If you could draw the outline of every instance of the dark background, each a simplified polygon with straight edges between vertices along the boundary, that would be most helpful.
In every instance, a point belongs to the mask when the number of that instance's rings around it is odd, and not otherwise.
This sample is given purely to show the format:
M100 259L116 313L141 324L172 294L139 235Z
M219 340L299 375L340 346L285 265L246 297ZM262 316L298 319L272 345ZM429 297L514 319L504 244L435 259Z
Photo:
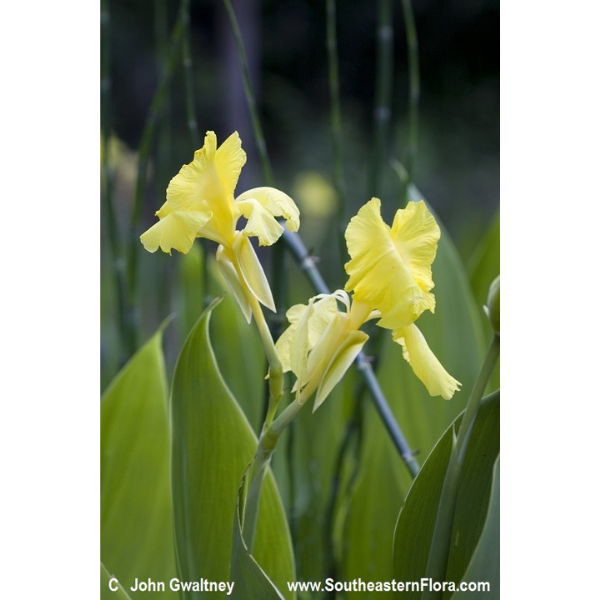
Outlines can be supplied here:
M421 79L419 145L413 180L446 225L466 260L492 219L499 202L499 1L489 0L424 0L413 3L418 36ZM305 171L317 171L331 182L331 148L325 4L324 0L246 0L233 3L242 30L259 104L277 187L293 193L295 178ZM169 1L114 0L108 3L111 18L110 36L102 41L110 47L112 125L114 133L132 150L137 149L158 79L169 37L180 3ZM234 129L239 131L249 159L237 190L263 184L244 95L238 58L224 6L219 1L191 0L191 35L195 106L200 135L212 128L222 142ZM345 171L350 215L372 196L368 188L368 171L373 142L377 3L364 0L341 0L337 5ZM183 163L191 162L194 147L190 138L185 110L183 67L179 64L173 76L153 155L156 167L152 172L145 226L153 222L152 212L164 201L164 188ZM389 156L403 161L406 157L408 90L407 53L401 2L394 2L394 77ZM398 194L398 177L390 167L384 171L383 202ZM127 197L115 200L127 204Z

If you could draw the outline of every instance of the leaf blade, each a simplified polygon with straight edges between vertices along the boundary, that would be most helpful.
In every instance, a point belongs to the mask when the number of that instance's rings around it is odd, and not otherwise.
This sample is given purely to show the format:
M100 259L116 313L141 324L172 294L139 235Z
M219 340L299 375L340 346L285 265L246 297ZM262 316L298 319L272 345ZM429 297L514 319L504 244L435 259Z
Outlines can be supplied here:
M196 580L203 577L215 581L229 581L234 519L237 494L244 471L256 451L257 440L242 410L221 377L209 337L209 320L218 300L207 308L186 340L175 369L172 392L173 461L172 466L176 545L181 579ZM280 589L286 581L295 580L290 536L282 505L272 474L268 472L263 483L255 548L255 558L271 579ZM190 594L185 598L203 598L202 593ZM238 593L244 582L236 582ZM286 598L295 597L288 591ZM271 527L265 527L269 523L276 523Z
M142 580L152 579L156 581L168 580L176 574L171 510L169 453L170 439L167 415L167 382L161 345L164 326L139 350L108 387L102 398L101 409L101 559L108 570L126 585L131 585L136 577ZM167 598L178 598L171 590L165 592ZM132 592L132 598L139 594Z

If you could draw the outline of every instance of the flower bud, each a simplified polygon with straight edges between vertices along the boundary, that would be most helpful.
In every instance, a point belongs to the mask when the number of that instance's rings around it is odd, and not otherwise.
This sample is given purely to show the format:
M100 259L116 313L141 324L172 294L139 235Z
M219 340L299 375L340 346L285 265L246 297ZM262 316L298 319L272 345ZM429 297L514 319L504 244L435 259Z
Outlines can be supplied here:
M500 334L500 274L491 284L488 295L487 304L484 309L489 319L495 333Z

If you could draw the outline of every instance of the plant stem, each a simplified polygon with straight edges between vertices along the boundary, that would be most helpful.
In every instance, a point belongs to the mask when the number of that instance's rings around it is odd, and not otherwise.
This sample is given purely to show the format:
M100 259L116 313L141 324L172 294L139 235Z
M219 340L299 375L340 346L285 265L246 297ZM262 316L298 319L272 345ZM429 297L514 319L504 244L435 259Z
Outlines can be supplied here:
M386 162L387 150L391 119L391 107L393 72L393 36L392 5L391 0L378 0L377 47L376 80L376 94L374 114L374 149L371 169L370 188L367 195L380 197L382 189L382 170Z
M420 89L419 57L418 52L418 40L411 0L403 0L402 3L405 25L405 31L407 39L407 45L409 68L409 102L408 125L408 140L406 164L406 168L407 178L402 192L401 201L402 206L406 205L407 196L409 187L414 177L414 166L417 154L418 138L418 129Z
M196 104L195 99L193 69L193 64L191 46L190 9L190 0L182 0L181 8L182 32L182 54L184 71L186 118L191 141L194 151L200 148L202 143L197 121L195 108ZM208 265L209 249L208 239L200 238L202 250L201 274L202 288L204 291L204 307L206 308L211 300L209 292L209 269Z
M452 538L452 531L461 471L464 457L469 442L470 436L485 388L494 368L500 352L500 336L495 333L478 377L472 390L460 424L458 435L454 440L440 498L435 528L431 543L426 575L434 581L444 581L446 573ZM423 593L423 600L436 600L442 597L444 592L429 590Z
M333 178L338 197L338 239L341 260L346 254L346 248L344 236L344 223L346 222L345 209L346 204L342 152L342 130L339 73L339 65L337 47L336 16L336 0L327 0L327 39L329 87L330 91L332 143L333 169Z
M139 248L141 245L139 239L139 226L141 218L146 179L147 166L160 115L167 97L168 85L172 74L174 70L182 39L183 21L179 15L171 35L169 52L162 78L152 100L142 137L139 150L138 163L138 170L134 200L129 232L128 262L127 275L129 294L129 316L135 336L137 327L137 315L135 305L137 294L137 277Z
M103 41L101 49L101 131L103 146L103 151L101 159L102 185L102 206L110 251L112 258L113 270L116 292L116 310L119 324L117 353L119 365L124 364L133 346L130 342L131 335L127 315L127 285L125 273L125 262L122 245L120 241L112 194L114 180L113 168L110 162L110 146L112 119L111 108L111 101L110 36L110 12L108 0L102 0L101 7L101 32Z
M250 77L250 73L243 41L235 13L232 7L230 0L223 0L230 22L233 32L240 62L242 69L242 73L246 98L252 122L255 139L257 145L265 182L269 186L273 186L273 179L270 161L258 111Z

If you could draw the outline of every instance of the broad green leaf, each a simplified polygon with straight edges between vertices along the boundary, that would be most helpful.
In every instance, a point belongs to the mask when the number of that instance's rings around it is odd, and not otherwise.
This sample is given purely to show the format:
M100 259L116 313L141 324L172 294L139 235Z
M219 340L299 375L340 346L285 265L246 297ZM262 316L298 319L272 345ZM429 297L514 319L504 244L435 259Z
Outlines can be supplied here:
M412 449L418 452L417 458L422 462L447 427L465 406L468 395L479 371L484 352L484 346L481 322L466 275L458 254L448 234L440 223L442 234L433 268L436 302L435 314L424 313L417 322L431 349L450 374L463 383L463 389L449 401L430 396L402 356L402 348L393 342L388 331L382 329L382 343L377 374L386 397ZM378 414L370 407L366 410L360 465L361 473L347 507L344 567L344 578L348 581L360 576L363 580L391 580L393 576L392 548L394 528L399 510L411 484L411 477L388 436ZM414 186L410 189L410 199L416 201L422 198ZM368 354L373 351L368 341L363 350ZM349 593L348 598L360 598L360 593ZM371 403L367 395L364 400Z
M134 356L118 375L103 395L101 406L101 559L109 572L114 574L127 590L136 577L142 580L167 581L176 575L170 489L170 468L169 461L170 443L167 413L167 385L161 344L162 327ZM161 594L167 598L178 598L174 592L168 590ZM132 598L139 597L139 592L131 592Z
M242 533L242 518L240 512L241 498L246 496L247 478L244 476L236 505L233 533L233 542L231 562L231 580L236 582L231 595L232 600L245 600L249 598L256 598L262 600L284 600L284 597L278 590L248 550L244 541ZM237 581L243 584L238 586Z
M119 581L113 581L114 576L108 572L105 566L101 562L101 600L130 600L130 597L122 586Z
M500 541L500 457L498 456L494 468L492 488L489 509L481 536L463 579L465 583L478 582L490 582L490 592L457 592L453 594L452 600L461 600L469 598L475 600L498 600L500 596L500 559L499 555Z
M265 377L267 370L264 352L255 324L248 324L241 310L215 265L214 257L210 257L208 263L208 278L209 290L203 290L203 272L202 249L200 244L195 244L189 253L180 257L179 286L179 312L184 318L180 320L183 326L180 330L182 341L186 338L203 311L206 295L210 293L224 297L218 311L212 315L212 327L217 343L214 350L220 370L225 381L245 413L255 432L259 429L264 410L263 402L265 391Z
M478 542L486 519L491 489L494 463L499 453L500 407L499 393L494 393L483 400L473 426L461 473L452 533L452 545L445 580L457 582L461 581ZM453 432L460 425L461 415L446 431L422 467L410 490L399 516L394 537L394 577L400 581L417 581L425 576L431 541L438 512L439 501L451 449ZM420 598L419 592L404 592L407 598ZM447 598L452 594L448 591L443 598Z
M175 532L180 579L188 581L204 578L213 581L229 581L234 519L237 495L245 469L256 451L257 440L243 412L221 377L209 337L209 319L218 299L203 314L187 339L175 368L171 399L173 444L172 481L174 504ZM287 582L295 579L291 542L282 504L270 471L265 478L261 496L254 557L269 577L288 599L294 597L287 589ZM202 598L206 594L189 592L184 598ZM244 590L244 581L235 581L237 592ZM218 598L220 594L212 592L207 597Z

